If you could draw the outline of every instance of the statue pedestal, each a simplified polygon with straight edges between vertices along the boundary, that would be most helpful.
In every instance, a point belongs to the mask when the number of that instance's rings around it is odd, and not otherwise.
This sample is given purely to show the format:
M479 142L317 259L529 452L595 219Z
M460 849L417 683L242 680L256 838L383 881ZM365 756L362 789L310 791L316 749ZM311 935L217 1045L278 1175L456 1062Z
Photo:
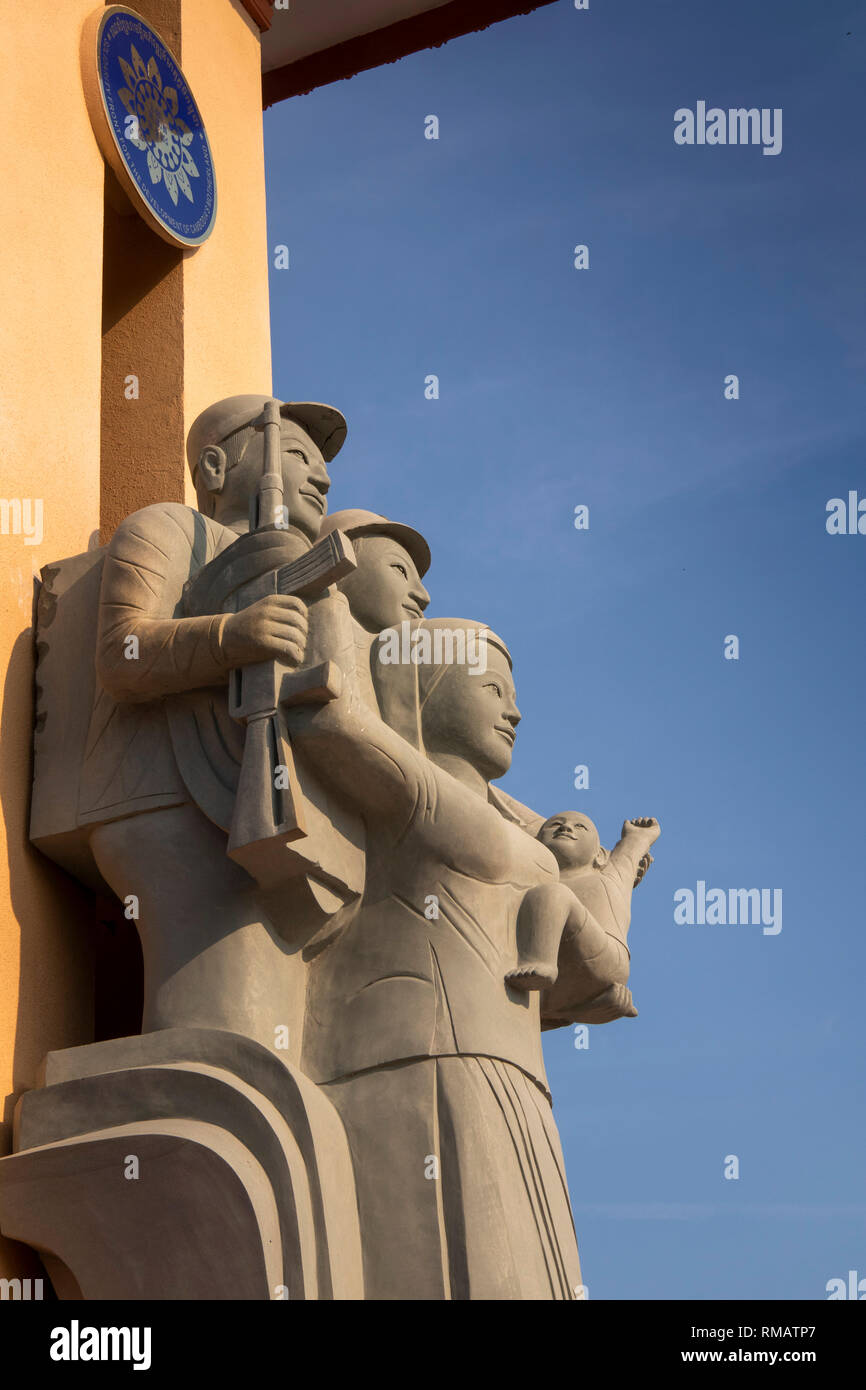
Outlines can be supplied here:
M258 1043L226 1031L180 1028L48 1054L38 1088L21 1097L15 1115L15 1153L0 1160L0 1231L39 1250L60 1299L363 1299L360 1235L351 1158L343 1126L331 1103L306 1076Z

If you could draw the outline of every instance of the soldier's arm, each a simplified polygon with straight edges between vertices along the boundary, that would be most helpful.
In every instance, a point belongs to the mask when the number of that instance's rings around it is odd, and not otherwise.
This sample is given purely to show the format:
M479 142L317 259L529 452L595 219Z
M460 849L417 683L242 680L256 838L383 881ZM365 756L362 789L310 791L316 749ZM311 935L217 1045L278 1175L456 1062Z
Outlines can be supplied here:
M159 504L140 510L121 524L109 546L103 573L97 646L97 673L105 690L118 702L144 702L165 695L225 683L229 669L273 658L297 664L303 654L306 623L304 604L294 597L273 593L243 611L191 617L180 617L184 583L217 556L227 538L216 535L198 512L178 504ZM259 560L263 572L273 567L273 556L265 545ZM248 549L256 550L258 537L244 538Z
M221 651L226 615L189 619L175 618L184 584L195 567L196 540L202 547L202 537L196 535L195 513L179 505L146 507L125 520L116 530L106 554L100 598L97 646L97 673L103 686L114 699L124 702L147 701L166 694L220 683L226 679L228 667Z

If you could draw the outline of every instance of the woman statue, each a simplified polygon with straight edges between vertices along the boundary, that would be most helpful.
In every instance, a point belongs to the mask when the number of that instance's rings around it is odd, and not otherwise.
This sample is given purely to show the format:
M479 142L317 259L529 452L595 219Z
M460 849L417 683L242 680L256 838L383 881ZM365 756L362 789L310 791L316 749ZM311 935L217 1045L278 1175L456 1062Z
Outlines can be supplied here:
M551 851L501 814L488 798L490 782L509 770L519 717L508 649L496 635L486 632L486 669L450 661L378 669L377 680L416 685L422 749L373 714L351 688L324 708L289 711L293 743L338 798L361 811L367 834L366 886L360 909L310 959L302 1056L303 1070L319 1083L344 1120L355 1167L368 1299L574 1299L582 1279L561 1151L543 1064L539 994L513 988L505 979L517 962L516 921L527 891L557 881L558 865ZM561 949L589 966L561 971L561 979L580 978L586 996L570 1001L575 1011L617 982L596 966L600 927L579 903ZM480 624L438 618L418 624L427 632L478 633ZM566 1000L558 998L557 1016L567 1013Z

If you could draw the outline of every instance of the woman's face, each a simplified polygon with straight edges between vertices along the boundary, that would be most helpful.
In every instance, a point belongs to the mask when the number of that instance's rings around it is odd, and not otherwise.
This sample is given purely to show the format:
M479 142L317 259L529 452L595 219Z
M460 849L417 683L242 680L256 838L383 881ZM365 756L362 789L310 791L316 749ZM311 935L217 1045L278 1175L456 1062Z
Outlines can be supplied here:
M427 755L446 754L461 757L488 781L501 777L510 767L517 726L521 716L515 702L515 690L508 661L502 652L488 642L487 649L487 669L482 673L473 673L472 667L455 663L449 667L425 703L422 714L422 732Z
M346 596L353 618L370 632L377 633L389 628L399 628L401 621L421 618L430 598L407 551L393 538L387 535L363 535L353 540L358 567L339 584L340 590Z

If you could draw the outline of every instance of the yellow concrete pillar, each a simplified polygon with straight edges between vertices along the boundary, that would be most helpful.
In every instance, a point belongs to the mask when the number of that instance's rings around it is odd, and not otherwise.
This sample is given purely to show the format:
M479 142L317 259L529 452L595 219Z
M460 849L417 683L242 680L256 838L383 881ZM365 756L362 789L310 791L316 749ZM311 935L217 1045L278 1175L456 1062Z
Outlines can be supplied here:
M190 423L204 407L222 396L242 392L269 393L271 381L259 30L237 0L139 0L138 11L159 32L181 63L205 123L216 170L218 211L212 236L192 252L171 248L138 219L121 216L106 202L102 446L102 539L107 541L120 520L136 508L158 500L195 501L184 463L184 442ZM127 399L124 382L135 375L138 397Z
M243 392L268 394L271 390L271 369L260 43L259 30L238 0L214 5L213 0L183 0L183 67L204 118L212 150L218 190L218 216L212 236L195 253L184 255L185 386L183 396L185 431L204 407L221 397Z
M13 1103L33 1082L44 1053L93 1038L92 900L75 882L28 845L27 824L31 773L34 575L49 562L81 552L136 507L158 500L192 500L182 447L189 423L206 404L222 395L271 390L259 31L238 0L142 0L133 6L156 27L181 61L207 127L217 179L218 213L211 239L196 251L173 251L136 218L120 218L105 201L105 167L88 118L81 78L79 35L95 0L68 0L48 8L0 0L5 64L0 93L0 236L3 309L0 327L0 659L6 675L2 710L0 925L0 1153L9 1152ZM0 1238L0 1278L33 1273L30 1252ZM138 401L125 399L122 380L131 372L141 377Z
M66 0L62 6L31 7L5 0L0 9L5 75L0 87L0 235L3 314L0 318L0 498L10 506L0 510L0 666L4 671L0 796L3 811L0 892L0 1066L4 1104L0 1142L8 1151L13 1100L31 1082L45 1051L90 1039L92 1007L84 896L67 877L27 845L27 824L31 770L33 653L31 624L35 573L51 559L82 552L99 524L99 467L103 164L92 134L79 77L78 33L93 0ZM20 1248L8 1246L6 1263L14 1273L27 1271ZM29 509L31 524L32 536L23 535Z

